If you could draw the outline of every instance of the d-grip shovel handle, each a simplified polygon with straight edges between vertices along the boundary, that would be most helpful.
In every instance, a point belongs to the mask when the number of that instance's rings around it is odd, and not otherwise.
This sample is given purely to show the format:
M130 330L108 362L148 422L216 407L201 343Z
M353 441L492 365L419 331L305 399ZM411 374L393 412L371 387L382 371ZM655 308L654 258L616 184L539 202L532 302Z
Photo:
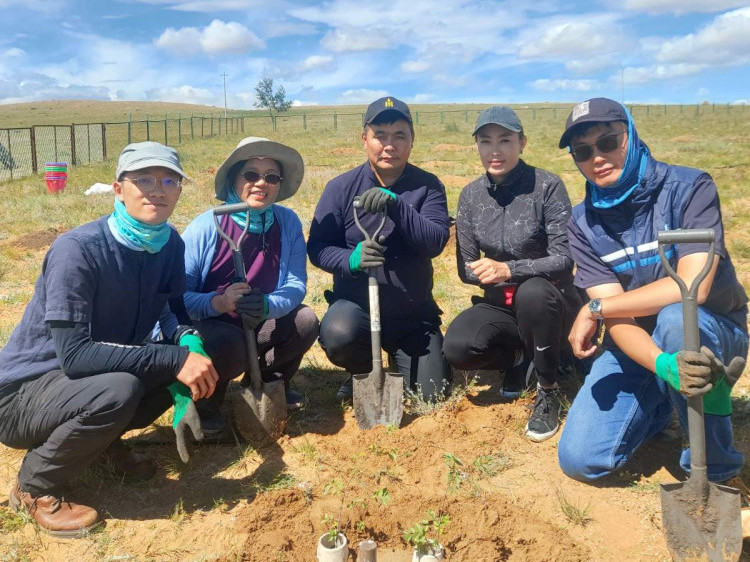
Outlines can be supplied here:
M230 245L235 273L231 283L246 281L246 271L240 247L248 231L250 223L250 208L248 204L243 202L234 204L224 205L213 209L214 221L219 235ZM257 342L254 329L247 325L241 315L249 360L248 368L252 387L256 391L261 389L262 381L258 357ZM243 211L247 213L245 226L236 243L232 239L221 227L219 216Z
M709 272L713 264L715 252L715 232L711 229L693 229L686 230L662 231L658 233L658 249L662 264L668 274L679 286L682 298L683 314L684 349L688 351L700 351L700 337L698 325L697 298L698 288ZM689 440L691 461L690 466L691 470L689 481L699 487L704 494L708 494L708 483L706 461L705 432L703 405L703 396L687 398ZM689 289L670 264L664 252L664 245L680 243L708 243L709 247L707 260L703 268L693 281Z

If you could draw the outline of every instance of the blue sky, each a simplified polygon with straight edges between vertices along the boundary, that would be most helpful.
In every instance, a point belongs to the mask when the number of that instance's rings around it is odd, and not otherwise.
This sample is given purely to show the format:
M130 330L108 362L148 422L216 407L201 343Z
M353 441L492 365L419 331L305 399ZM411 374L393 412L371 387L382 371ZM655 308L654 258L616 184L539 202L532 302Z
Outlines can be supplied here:
M747 0L572 0L564 2L545 0L332 0L328 1L246 0L0 0L0 104L52 99L158 100L223 106L222 73L226 72L229 108L253 108L255 84L263 77L272 77L297 105L363 104L388 93L409 102L432 103L468 102L505 103L554 101L573 102L601 95L636 103L750 103L750 7Z

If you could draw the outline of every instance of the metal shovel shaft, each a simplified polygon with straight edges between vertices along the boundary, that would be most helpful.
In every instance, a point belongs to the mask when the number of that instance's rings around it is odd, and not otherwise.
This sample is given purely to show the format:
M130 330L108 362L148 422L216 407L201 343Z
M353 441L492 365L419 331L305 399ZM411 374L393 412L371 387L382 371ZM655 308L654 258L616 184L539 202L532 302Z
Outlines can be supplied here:
M674 560L681 562L705 561L714 562L737 561L741 553L742 545L739 492L735 489L710 483L707 476L703 396L687 398L688 422L691 463L691 472L688 482L662 485L661 496L663 525L668 548ZM714 261L714 230L707 229L660 232L658 236L658 248L663 267L680 288L683 310L684 350L689 351L700 351L697 299L698 288L710 271ZM709 250L706 263L689 288L670 265L664 251L664 245L679 243L709 243Z

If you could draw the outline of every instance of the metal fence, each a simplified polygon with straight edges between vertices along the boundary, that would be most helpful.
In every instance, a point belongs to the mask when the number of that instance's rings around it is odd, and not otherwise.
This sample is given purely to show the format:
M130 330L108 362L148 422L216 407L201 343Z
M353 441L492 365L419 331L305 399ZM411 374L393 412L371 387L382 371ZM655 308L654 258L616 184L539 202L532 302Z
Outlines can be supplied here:
M152 140L173 146L185 141L221 135L234 135L250 131L257 136L266 135L278 131L288 132L314 130L323 132L361 128L364 112L321 113L295 110L274 115L259 113L225 117L197 116L101 123L33 126L28 128L0 128L0 181L22 177L43 171L45 162L66 162L71 166L106 160L108 155L117 155L127 143ZM687 117L719 112L744 112L747 106L729 104L665 105L634 105L629 108L634 117L680 115ZM412 112L415 126L431 126L473 122L483 108L466 109L422 109ZM529 106L517 105L513 107L524 122L528 120L560 120L567 115L570 107Z

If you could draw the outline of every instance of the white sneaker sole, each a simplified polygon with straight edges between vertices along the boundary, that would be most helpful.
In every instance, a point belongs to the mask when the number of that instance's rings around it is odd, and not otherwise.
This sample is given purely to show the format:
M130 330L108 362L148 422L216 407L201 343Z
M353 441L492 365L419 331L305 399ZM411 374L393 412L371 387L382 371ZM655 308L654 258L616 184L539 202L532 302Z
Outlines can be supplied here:
M559 429L560 425L559 423L554 429L546 433L535 433L530 431L527 422L525 429L525 434L528 439L534 442L542 442L550 438L556 434Z

